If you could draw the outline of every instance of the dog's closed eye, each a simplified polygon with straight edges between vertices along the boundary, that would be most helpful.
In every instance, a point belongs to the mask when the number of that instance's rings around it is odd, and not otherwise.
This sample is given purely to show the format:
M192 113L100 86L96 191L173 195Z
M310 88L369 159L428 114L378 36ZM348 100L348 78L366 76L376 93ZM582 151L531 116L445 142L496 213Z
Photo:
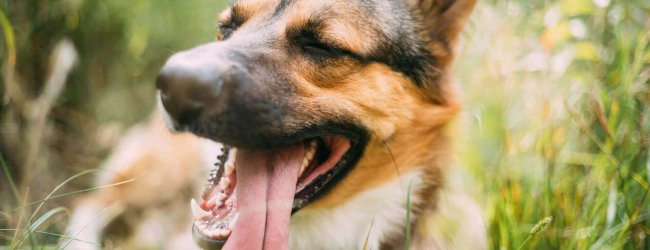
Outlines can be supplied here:
M349 56L353 55L350 51L343 49L331 44L321 41L312 35L302 35L295 38L294 41L307 55L320 58L325 57L333 58L340 57Z
M309 44L302 45L302 47L305 51L306 53L317 56L339 56L339 55L343 54L341 50L331 47L325 44L319 43L307 43Z

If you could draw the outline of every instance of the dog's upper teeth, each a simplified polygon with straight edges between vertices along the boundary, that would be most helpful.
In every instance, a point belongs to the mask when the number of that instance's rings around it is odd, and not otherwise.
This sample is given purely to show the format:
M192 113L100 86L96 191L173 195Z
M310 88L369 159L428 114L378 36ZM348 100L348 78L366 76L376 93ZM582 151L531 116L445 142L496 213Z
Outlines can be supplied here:
M306 152L305 153L305 158L309 158L307 159L311 160L315 154L317 147L317 142L315 141L311 141L309 147L308 147Z
M303 157L303 159L300 171L301 175L304 172L309 164L309 159L305 157L304 159Z
M225 177L222 177L220 180L219 185L221 189L222 187L222 190L226 190L229 186L231 183L230 179Z
M192 213L195 219L200 219L211 215L211 213L202 209L195 199L192 199L190 203Z
M304 157L302 163L300 171L300 175L301 174L306 170L309 165L310 162L312 161L316 151L317 147L317 143L315 140L311 140L313 141L310 141L308 146L306 149Z
M225 169L224 170L226 176L228 176L232 174L235 170L235 162L236 154L237 150L233 148L234 149L229 150L229 155L228 159L224 164Z
M225 175L228 176L232 175L235 170L234 163L230 161L228 161L225 166Z

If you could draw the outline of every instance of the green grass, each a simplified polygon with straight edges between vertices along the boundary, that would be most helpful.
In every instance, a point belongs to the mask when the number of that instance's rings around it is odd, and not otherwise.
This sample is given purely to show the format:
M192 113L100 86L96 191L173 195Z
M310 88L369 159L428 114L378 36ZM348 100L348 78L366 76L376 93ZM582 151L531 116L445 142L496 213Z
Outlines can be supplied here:
M477 185L476 194L483 202L489 227L491 249L650 249L650 206L649 189L650 83L648 30L650 6L646 1L612 1L608 7L597 7L592 1L568 0L564 1L546 1L544 5L533 8L526 2L481 3L468 29L456 69L466 105L459 149L461 162L471 170ZM536 222L553 217L546 230L532 234Z
M66 193L56 194L59 191L66 185L74 180L87 175L96 173L100 170L89 170L75 174L56 186L52 190L45 198L30 202L26 194L23 198L17 191L13 193L17 200L19 199L21 206L5 211L0 211L2 215L13 217L17 215L17 227L12 229L0 228L0 234L7 233L13 233L5 238L8 244L9 249L16 249L29 248L34 249L39 248L58 249L59 247L53 244L63 239L78 240L72 236L49 231L39 230L41 228L45 228L53 221L69 219L70 215L70 211L68 207L60 206L41 212L45 204L54 200L106 188L127 184L136 179L131 179L107 185L84 189ZM16 190L12 176L8 173L8 169L0 153L0 165L2 166L7 182L11 184L12 190ZM27 209L33 206L37 207L32 211ZM87 242L87 243L99 246L97 243ZM28 218L26 214L29 211L31 214ZM29 194L29 188L25 193Z
M92 187L88 169L97 167L124 127L139 121L149 113L154 105L154 78L166 58L175 52L213 39L215 13L226 3L216 0L142 0L136 1L104 0L98 1L0 1L0 152L2 167L0 175L0 248L27 248L52 247L61 239L65 226L72 201L77 195L104 187ZM71 42L78 57L76 68L69 74L61 93L49 91L54 84L47 81L61 63L51 64L55 49L62 40ZM52 105L41 106L44 95Z

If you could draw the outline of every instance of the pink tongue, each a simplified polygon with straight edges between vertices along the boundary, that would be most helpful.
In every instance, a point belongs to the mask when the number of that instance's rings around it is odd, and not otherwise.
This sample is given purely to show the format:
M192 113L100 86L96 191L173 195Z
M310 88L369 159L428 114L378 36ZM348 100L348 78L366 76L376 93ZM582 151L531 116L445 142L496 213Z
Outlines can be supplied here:
M289 227L291 213L297 180L304 155L304 146L300 144L275 151L251 151L239 150L236 157L237 175L237 203L239 214L239 219L223 249L229 250L234 249L288 249Z

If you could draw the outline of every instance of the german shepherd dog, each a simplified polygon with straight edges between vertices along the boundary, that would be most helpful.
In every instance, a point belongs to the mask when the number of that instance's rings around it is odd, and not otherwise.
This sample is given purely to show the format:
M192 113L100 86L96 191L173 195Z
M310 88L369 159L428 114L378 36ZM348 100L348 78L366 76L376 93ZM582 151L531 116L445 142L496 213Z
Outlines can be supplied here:
M169 126L176 131L186 131L225 144L216 167L211 173L201 200L191 202L195 220L193 230L195 240L202 248L245 249L346 249L456 248L457 235L464 235L463 246L472 249L483 248L485 240L480 216L467 215L462 208L445 215L466 218L445 224L440 222L440 204L451 199L443 197L446 171L450 166L450 141L444 129L460 109L450 79L450 69L460 32L475 4L475 0L237 0L219 16L217 41L175 54L168 60L155 81Z

